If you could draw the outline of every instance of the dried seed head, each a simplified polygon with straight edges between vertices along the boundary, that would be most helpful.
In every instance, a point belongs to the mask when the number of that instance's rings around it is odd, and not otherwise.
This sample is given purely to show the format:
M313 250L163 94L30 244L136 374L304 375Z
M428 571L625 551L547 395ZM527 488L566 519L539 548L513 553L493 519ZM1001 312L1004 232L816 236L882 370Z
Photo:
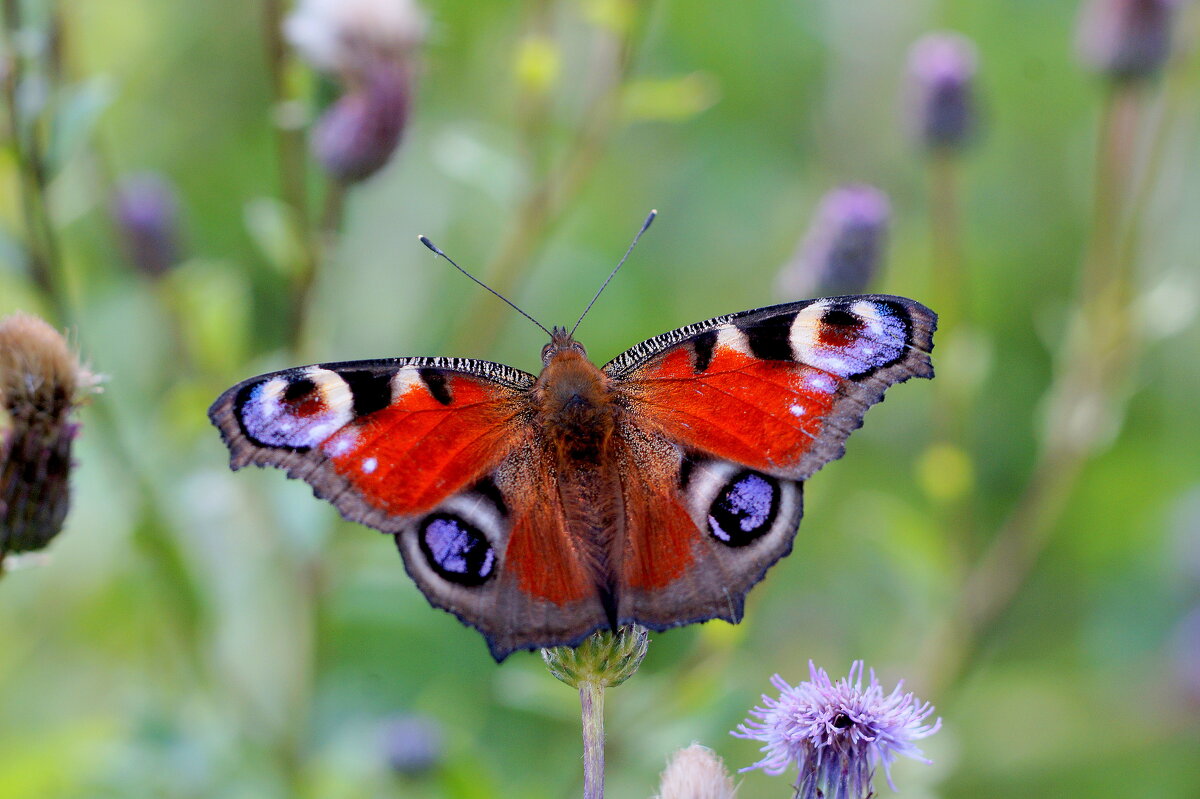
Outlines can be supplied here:
M782 269L777 280L777 289L781 296L789 300L818 296L863 293L881 267L890 215L890 205L886 194L872 186L862 184L841 186L830 191L823 198L797 254Z
M978 59L976 47L970 39L960 34L949 32L938 32L925 35L913 45L909 53L910 109L914 131L919 141L928 149L957 148L969 142L977 126L977 111L974 93L974 82Z
M659 793L654 799L735 799L736 788L721 759L710 749L696 743L674 753L661 777Z
M557 647L540 650L551 674L557 679L577 689L581 683L590 683L608 687L619 685L636 673L648 650L648 631L643 627L635 625L620 628L615 634L608 630L601 630L591 635L576 647Z
M409 95L408 74L402 66L380 66L363 78L362 85L341 97L328 109L317 123L312 140L313 153L325 169L336 179L345 183L357 182L374 174L389 161L401 138L408 115Z
M0 321L0 405L8 418L0 440L0 554L41 549L60 531L68 509L71 447L78 426L70 421L70 414L96 382L80 365L61 335L41 319L25 314L15 314Z
M1170 56L1173 31L1179 0L1092 0L1084 5L1077 30L1077 42L1080 55L1087 65L1115 80L1134 80L1152 77L1164 66Z

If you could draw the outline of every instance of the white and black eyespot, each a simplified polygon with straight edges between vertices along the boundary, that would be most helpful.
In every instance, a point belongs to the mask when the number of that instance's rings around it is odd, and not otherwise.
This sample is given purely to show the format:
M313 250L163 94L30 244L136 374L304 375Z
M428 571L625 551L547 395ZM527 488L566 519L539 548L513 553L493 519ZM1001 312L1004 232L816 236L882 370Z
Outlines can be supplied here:
M744 469L729 480L710 505L707 516L708 530L714 538L731 547L741 547L753 543L771 530L781 507L782 493L779 481L767 475Z
M733 548L751 546L765 537L794 533L802 512L801 484L790 480L781 480L728 461L689 456L684 459L681 471L682 490L687 498L690 513L700 529L707 531L716 541Z
M468 587L478 586L488 581L496 572L497 558L495 549L482 531L457 514L436 511L422 519L417 528L418 544L428 566L444 579L452 583Z
M498 554L508 526L508 512L500 492L492 480L485 478L468 491L452 496L431 513L419 520L415 527L416 548L406 544L403 539L407 533L397 535L397 544L410 560L417 556L422 562L418 567L426 567L447 581L465 587L476 587L485 583L497 572Z
M309 367L279 375L244 388L236 401L236 414L244 433L252 440L265 446L304 450L316 446L355 418L353 392L348 383L333 371L319 367Z
M797 314L791 329L790 341L798 359L802 362L843 378L859 378L903 358L908 336L908 327L892 308L881 302L863 299L851 301L824 300L812 303Z

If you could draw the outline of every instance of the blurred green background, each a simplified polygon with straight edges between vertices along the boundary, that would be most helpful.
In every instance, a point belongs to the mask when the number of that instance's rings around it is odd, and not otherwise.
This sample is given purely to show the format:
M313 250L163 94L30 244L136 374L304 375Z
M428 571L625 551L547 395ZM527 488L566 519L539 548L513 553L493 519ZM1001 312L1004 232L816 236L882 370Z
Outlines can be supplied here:
M512 237L536 179L568 158L622 17L632 18L631 62L590 169L551 222L536 227L507 287L515 301L547 325L573 322L651 207L661 216L578 332L600 363L646 337L713 315L775 303L774 275L791 256L822 193L844 181L872 182L892 197L893 223L886 266L872 287L934 304L928 163L905 125L907 48L928 30L957 29L978 43L982 133L960 161L964 321L933 353L940 377L895 388L836 462L812 479L796 548L750 596L742 625L706 624L655 635L641 672L608 695L609 796L650 797L669 753L696 740L714 748L733 770L758 760L756 744L729 736L777 672L796 683L812 659L838 676L858 657L936 704L945 728L922 746L934 765L900 762L893 773L904 797L1200 796L1200 631L1182 621L1200 605L1200 425L1196 424L1200 226L1200 68L1192 52L1200 22L1192 7L1180 19L1176 62L1142 93L1136 164L1145 178L1132 307L1142 342L1126 383L1129 399L1071 489L1026 580L957 658L938 632L963 604L962 581L1024 493L1038 455L1044 400L1070 317L1090 223L1104 81L1080 67L1072 46L1075 0L818 0L786 3L432 0L411 117L400 150L382 173L346 191L339 236L324 243L304 339L288 343L287 297L298 259L279 170L279 121L311 119L335 87L289 57L276 93L265 53L273 4L260 2L39 1L22 5L28 37L59 19L62 73L48 90L57 120L48 201L61 247L67 314L56 319L106 385L81 416L73 509L61 538L0 580L0 797L571 797L581 792L578 699L527 652L496 666L478 635L428 604L405 575L391 540L349 522L278 471L234 473L204 410L220 391L247 376L304 362L425 354L485 357L536 372L543 333L502 307L498 334L483 325L494 301L415 242L422 232L483 278ZM149 169L179 190L182 263L158 280L131 268L109 215L114 180ZM16 156L0 151L0 311L54 312L24 272ZM440 728L438 764L418 777L393 773L385 753L386 723L415 714ZM966 398L962 436L938 442L938 391ZM789 796L787 777L744 774L742 799ZM305 177L315 210L326 185L311 162ZM948 522L967 504L974 523Z

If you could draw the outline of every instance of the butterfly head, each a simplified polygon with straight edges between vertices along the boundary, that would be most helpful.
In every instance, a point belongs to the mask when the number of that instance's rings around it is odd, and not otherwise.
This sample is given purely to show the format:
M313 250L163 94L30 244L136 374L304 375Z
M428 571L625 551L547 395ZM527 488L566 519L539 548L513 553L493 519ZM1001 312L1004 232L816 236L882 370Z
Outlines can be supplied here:
M542 349L542 358L543 366L548 366L555 357L565 353L575 353L579 357L586 358L586 351L582 344L575 340L572 334L564 327L554 326L551 332L551 341Z

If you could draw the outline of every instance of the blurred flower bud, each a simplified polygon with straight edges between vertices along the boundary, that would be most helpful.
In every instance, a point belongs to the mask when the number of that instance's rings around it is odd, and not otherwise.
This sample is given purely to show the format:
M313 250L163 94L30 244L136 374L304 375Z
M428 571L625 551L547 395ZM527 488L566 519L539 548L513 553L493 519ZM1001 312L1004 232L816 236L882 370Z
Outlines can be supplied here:
M409 91L407 74L400 66L376 69L361 86L344 95L329 108L317 123L312 140L313 152L324 168L336 179L345 183L357 182L371 176L388 162L402 135L408 113Z
M366 179L387 163L399 142L408 117L415 50L425 38L428 20L414 0L302 0L284 23L285 35L302 56L317 68L340 76L347 92L322 115L313 133L312 148L317 159L335 179L348 183Z
M79 426L69 420L73 411L96 381L80 364L59 332L37 317L18 313L0 320L0 407L7 418L0 436L0 559L7 553L42 549L60 532L68 510L71 446Z
M1128 80L1151 77L1163 67L1170 55L1173 23L1180 0L1090 0L1083 7L1077 32L1077 42L1080 55L1087 65L1113 79Z
M654 799L735 799L736 789L721 759L710 749L697 743L674 753L661 777L659 793Z
M179 261L178 200L172 185L156 174L144 173L125 177L119 181L112 200L112 214L122 238L130 264L149 277L161 276Z
M977 51L973 42L963 35L949 32L928 33L914 44L909 52L910 107L913 127L920 142L929 149L958 148L968 142L976 128L977 114L973 83L977 68Z
M353 82L354 76L381 63L404 64L425 38L428 23L420 7L412 0L301 0L283 24L285 36L307 61L317 68L327 72L340 74L349 82Z
M608 630L601 630L589 636L576 647L561 646L541 650L545 662L553 677L577 689L582 682L608 687L620 685L631 677L638 669L648 650L648 630L638 625L620 627L616 634Z
M880 190L870 185L859 184L841 186L830 191L822 199L815 216L797 254L781 271L777 280L777 289L781 296L790 300L819 296L862 293L871 282L882 263L886 236L890 215L890 206L887 196Z
M388 764L395 773L409 777L423 776L437 767L442 758L443 740L441 726L431 719L414 715L397 717L384 724L382 731L382 747Z

